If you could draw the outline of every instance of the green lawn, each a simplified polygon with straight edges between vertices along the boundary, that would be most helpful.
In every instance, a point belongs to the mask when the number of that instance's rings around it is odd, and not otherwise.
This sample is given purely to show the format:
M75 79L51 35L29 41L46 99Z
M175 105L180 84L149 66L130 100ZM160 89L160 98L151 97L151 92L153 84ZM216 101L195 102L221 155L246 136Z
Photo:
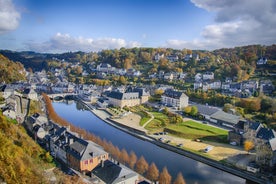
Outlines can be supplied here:
M189 121L183 122L180 124L170 124L169 121L169 117L166 115L160 112L150 112L154 117L154 119L147 124L145 128L151 132L155 132L164 131L169 132L169 133L178 137L181 137L189 139L200 139L206 141L210 141L223 143L227 143L227 141L228 131L211 126L204 124L195 122L191 120ZM146 118L145 110L148 110L147 109L141 106L139 106L131 109L134 111L142 117L140 124L141 126L151 118L147 117Z
M145 128L150 131L156 132L157 131L163 131L162 123L163 122L158 119L155 119L155 118L148 124L147 124Z
M183 122L179 125L176 125L170 124L165 128L168 132L177 136L178 136L190 139L196 139L198 138L203 140L219 142L227 142L227 138L228 132L225 130L199 123L192 121L185 121L187 122Z
M164 119L168 119L168 117L164 114L160 112L151 112L152 115L156 118Z
M151 118L147 117L142 117L140 121L139 125L142 126Z
M163 131L164 126L169 119L167 116L162 113L158 112L150 112L154 117L154 118L145 128L148 130L159 131Z

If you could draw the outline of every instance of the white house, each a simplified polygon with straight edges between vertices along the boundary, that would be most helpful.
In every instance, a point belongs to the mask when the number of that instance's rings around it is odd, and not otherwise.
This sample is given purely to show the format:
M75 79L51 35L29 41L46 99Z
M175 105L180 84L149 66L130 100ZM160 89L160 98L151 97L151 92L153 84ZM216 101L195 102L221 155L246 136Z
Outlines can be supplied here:
M179 57L176 55L170 55L166 57L170 62L175 62L179 60Z
M172 90L173 89L167 89L161 97L161 100L163 104L167 104L167 105L175 107L180 108L180 109L188 106L188 99L189 99L187 95L181 92Z
M172 73L165 73L164 76L164 80L168 80L169 81L173 80L174 77Z
M164 58L164 54L163 53L161 54L157 53L154 57L155 62L156 61L158 61L163 58Z
M202 79L202 74L201 73L197 73L195 76L195 81L201 81Z
M213 80L214 78L214 73L212 72L205 72L204 74L203 72L202 79L205 80Z
M263 57L259 58L256 64L259 65L263 65L267 64L267 58Z

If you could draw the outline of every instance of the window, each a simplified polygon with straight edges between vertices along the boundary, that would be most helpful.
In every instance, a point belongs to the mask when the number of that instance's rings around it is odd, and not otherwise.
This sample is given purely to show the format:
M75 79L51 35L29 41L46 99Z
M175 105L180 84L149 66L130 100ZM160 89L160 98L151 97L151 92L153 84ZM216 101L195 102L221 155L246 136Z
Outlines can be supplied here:
M93 163L93 159L90 159L90 163Z
M84 163L86 166L88 164L88 160L87 159Z

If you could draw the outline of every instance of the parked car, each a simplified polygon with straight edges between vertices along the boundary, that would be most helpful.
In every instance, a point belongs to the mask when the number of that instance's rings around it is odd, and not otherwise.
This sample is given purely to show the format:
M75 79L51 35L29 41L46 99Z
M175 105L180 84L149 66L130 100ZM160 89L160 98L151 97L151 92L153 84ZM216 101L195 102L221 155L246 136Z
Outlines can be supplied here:
M166 141L165 140L164 138L159 138L158 140L162 142Z
M202 142L202 140L198 139L194 139L194 141L198 142Z
M235 141L229 143L232 145L235 146L237 145L237 142L233 142Z
M213 146L207 146L204 150L205 154L206 153L212 150L213 148Z

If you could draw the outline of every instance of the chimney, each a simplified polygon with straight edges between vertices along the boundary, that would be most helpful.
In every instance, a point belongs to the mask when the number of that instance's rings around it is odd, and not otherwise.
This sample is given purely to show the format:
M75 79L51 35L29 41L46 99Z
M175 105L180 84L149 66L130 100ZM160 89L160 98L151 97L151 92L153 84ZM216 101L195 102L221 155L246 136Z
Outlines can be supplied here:
M69 131L70 131L70 125L68 125L67 127L66 125L66 130Z
M73 144L74 143L74 139L72 138L70 138L69 141L69 145Z
M65 142L67 145L68 141L68 137L69 136L65 135Z
M102 169L104 166L104 162L105 161L101 160L101 165Z

